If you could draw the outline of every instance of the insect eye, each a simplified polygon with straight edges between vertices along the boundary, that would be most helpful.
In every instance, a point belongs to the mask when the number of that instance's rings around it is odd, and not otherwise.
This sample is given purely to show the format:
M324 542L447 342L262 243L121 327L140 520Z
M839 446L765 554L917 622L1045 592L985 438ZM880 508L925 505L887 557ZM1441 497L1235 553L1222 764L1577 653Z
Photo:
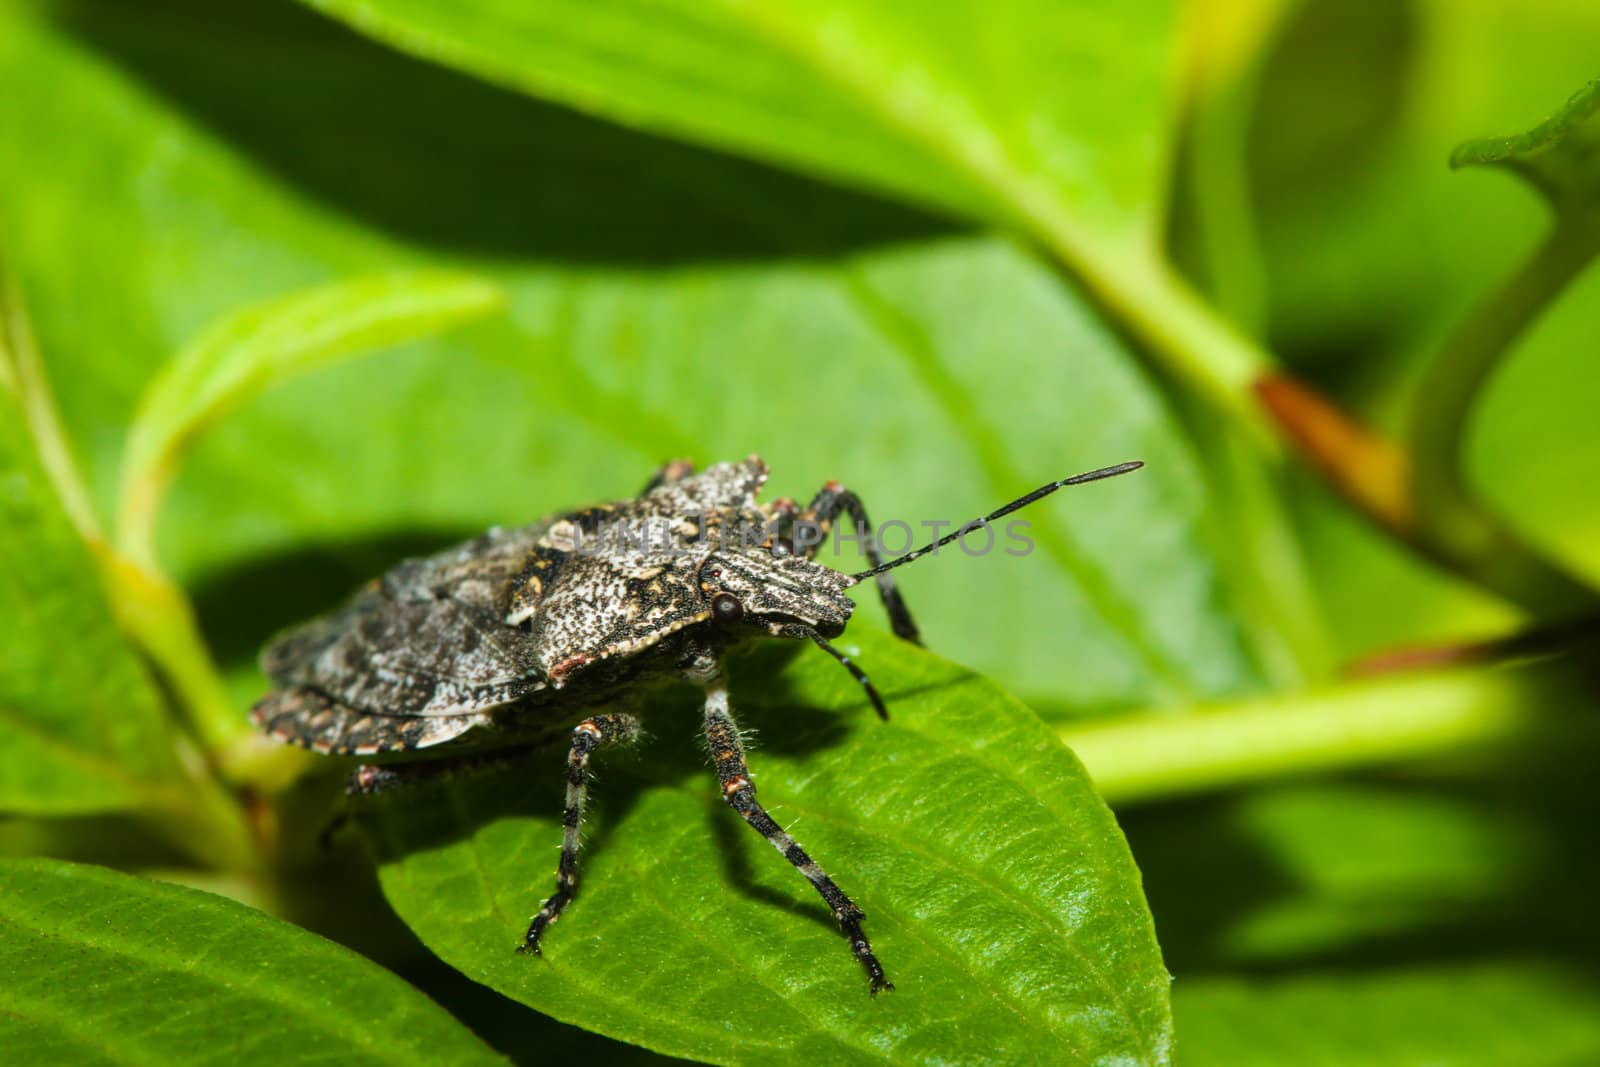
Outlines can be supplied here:
M728 624L737 622L744 617L744 609L742 603L733 594L722 592L714 596L712 602L712 611L715 618L718 622Z

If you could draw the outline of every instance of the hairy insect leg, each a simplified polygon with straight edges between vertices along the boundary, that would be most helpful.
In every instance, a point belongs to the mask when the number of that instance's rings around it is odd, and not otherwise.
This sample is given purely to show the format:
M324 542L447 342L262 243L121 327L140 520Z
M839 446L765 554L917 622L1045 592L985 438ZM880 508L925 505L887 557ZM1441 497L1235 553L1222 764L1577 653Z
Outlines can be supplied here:
M587 766L590 755L603 744L634 741L640 733L639 721L631 715L617 713L594 716L574 727L568 759L568 782L563 820L564 832L557 877L557 890L544 904L531 921L519 951L540 954L540 938L546 929L557 920L575 895L577 887L577 860L581 843L580 830L586 798L588 777Z
M872 526L860 498L855 493L831 480L819 491L805 511L797 517L797 521L815 525L822 535L815 543L804 546L804 558L813 559L826 539L839 515L846 514L856 526L869 566L878 567L882 561ZM904 640L920 644L920 634L891 574L885 573L876 577L881 599L895 634Z
M672 484L692 475L694 471L694 463L685 459L674 459L662 465L652 476L638 495L642 496L664 485Z
M786 831L779 826L757 800L754 786L750 780L743 746L736 723L730 710L725 680L720 679L708 687L705 708L705 733L726 802L810 881L832 910L856 957L867 972L871 994L893 988L861 927L865 915Z

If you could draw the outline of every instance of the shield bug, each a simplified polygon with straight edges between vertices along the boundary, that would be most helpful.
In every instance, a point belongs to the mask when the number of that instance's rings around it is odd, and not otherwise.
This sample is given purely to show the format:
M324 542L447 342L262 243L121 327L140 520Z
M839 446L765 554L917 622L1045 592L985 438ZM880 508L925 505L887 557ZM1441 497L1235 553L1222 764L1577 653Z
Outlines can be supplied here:
M514 750L570 731L564 830L555 891L533 917L520 948L531 953L574 898L589 759L596 748L637 738L640 723L621 708L645 686L685 678L705 687L704 731L725 801L808 879L827 903L869 978L871 992L892 988L861 926L865 915L757 800L721 665L726 652L759 637L808 639L850 671L882 718L888 717L883 700L864 672L830 642L844 631L854 607L846 590L874 578L895 634L914 643L919 636L891 572L1058 489L1131 471L1142 465L1134 461L1052 482L923 547L889 561L881 560L863 504L853 492L830 481L803 510L791 499L757 504L768 470L758 456L696 472L684 461L665 465L636 498L561 514L519 529L498 528L434 556L402 562L335 611L282 634L263 651L262 667L277 688L254 705L252 719L275 739L330 754L359 757L351 789L367 793L498 750ZM852 521L870 566L852 575L817 563L818 549L842 515Z

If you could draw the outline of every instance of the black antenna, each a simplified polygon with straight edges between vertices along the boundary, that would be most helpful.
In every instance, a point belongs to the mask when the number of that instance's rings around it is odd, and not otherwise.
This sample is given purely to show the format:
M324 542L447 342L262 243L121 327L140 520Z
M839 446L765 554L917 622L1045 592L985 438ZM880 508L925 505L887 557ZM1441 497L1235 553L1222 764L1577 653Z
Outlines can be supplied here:
M1124 474L1140 468L1144 465L1142 461L1131 461L1077 475L1045 485L1007 504L984 517L972 520L954 532L898 558L878 565L850 576L857 581L861 581L914 561L956 540L975 527L997 520L1062 488Z
M782 628L781 633L807 637L832 656L849 671L866 692L878 716L884 721L888 720L887 708L881 696L864 671L847 656L832 645L816 629L800 624L788 624Z

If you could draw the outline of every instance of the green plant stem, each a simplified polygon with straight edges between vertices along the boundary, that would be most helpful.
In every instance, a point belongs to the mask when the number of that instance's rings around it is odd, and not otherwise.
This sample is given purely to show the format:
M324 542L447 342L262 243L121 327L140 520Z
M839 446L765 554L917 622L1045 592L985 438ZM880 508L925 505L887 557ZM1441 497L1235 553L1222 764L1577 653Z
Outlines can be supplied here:
M1102 795L1112 804L1129 804L1295 775L1461 752L1550 729L1569 706L1593 703L1570 664L1548 660L1514 667L1479 666L1363 679L1318 692L1270 697L1176 714L1166 711L1060 729L1060 736L1085 764Z
M158 575L161 571L155 547L155 530L160 508L175 475L173 457L163 454L153 468L131 484L124 478L112 527L116 534L116 551L123 558L147 574Z
M9 279L0 280L0 384L14 391L41 464L64 511L100 568L108 602L124 617L118 621L137 641L140 637L119 591L117 568L105 565L110 554L59 420L43 363L39 356L19 291ZM259 852L243 810L216 780L193 748L184 741L178 753L183 778L139 812L141 818L180 849L209 866L236 873L253 873L259 865ZM183 670L184 678L216 677L207 656L198 670ZM147 653L163 667L159 650L141 641ZM147 631L158 614L136 622ZM181 649L182 641L168 641L172 649Z
M1413 447L1418 450L1412 479L1415 516L1397 530L1381 477L1350 479L1338 487L1357 509L1434 561L1544 618L1572 618L1594 608L1596 593L1530 549L1477 502L1462 481L1460 455L1466 421L1479 390L1511 342L1592 258L1600 241L1600 226L1560 226L1511 283L1464 324L1423 383ZM1148 259L1135 254L1100 259L1103 269L1077 275L1110 315L1132 332L1163 365L1231 416L1268 455L1277 455L1280 440L1257 401L1255 389L1273 370L1270 355L1232 328L1153 252ZM1067 226L1049 244L1064 263L1073 264ZM1326 475L1326 464L1311 463Z
M1277 436L1271 433L1253 391L1256 381L1275 365L1270 355L1229 323L1188 285L1158 253L1152 253L1153 260L1136 266L1117 280L1114 312L1181 377L1237 412L1246 428L1260 434L1262 443L1275 450Z
M1060 232L1045 230L1045 237L1052 250L1116 322L1129 331L1165 369L1231 416L1266 454L1279 455L1279 441L1254 394L1255 383L1275 366L1270 354L1228 323L1178 275L1157 248L1138 245L1119 255L1109 254L1094 260L1094 269L1080 269Z
M98 564L106 596L122 627L148 655L191 713L194 729L209 751L235 740L246 725L235 714L199 632L185 595L154 569L139 566L114 553L101 531L57 414L49 382L35 344L19 291L9 279L0 278L0 382L15 391L40 461L63 508Z
M257 881L265 873L266 859L244 811L231 795L208 771L199 755L190 750L191 780L179 801L140 811L140 818L175 847L207 869Z
M247 720L236 709L218 673L184 592L163 575L141 567L127 558L102 550L100 555L104 580L120 626L137 642L156 667L184 710L187 725L213 762L250 731Z
M1578 616L1593 605L1593 596L1586 588L1532 552L1465 495L1457 498L1462 507L1451 515L1415 513L1408 498L1409 459L1389 442L1366 431L1319 393L1298 382L1294 386L1320 410L1323 430L1335 420L1348 431L1337 438L1348 449L1359 437L1367 446L1359 451L1318 454L1316 435L1303 438L1272 421L1258 398L1258 386L1271 381L1292 381L1275 373L1271 355L1228 324L1154 251L1132 244L1121 253L1090 257L1074 256L1076 234L1070 225L1047 212L1027 217L1048 248L1110 316L1138 340L1155 361L1242 428L1243 436L1269 459L1279 457L1286 436L1297 453L1365 517L1421 555L1543 617Z
M1582 218L1558 218L1549 235L1515 274L1472 312L1451 336L1420 382L1412 423L1413 495L1419 524L1437 541L1440 552L1493 589L1547 616L1567 616L1593 606L1596 594L1572 577L1529 551L1502 523L1485 511L1466 481L1464 454L1470 418L1482 389L1522 333L1542 314L1551 302L1600 253L1600 226L1583 224Z

